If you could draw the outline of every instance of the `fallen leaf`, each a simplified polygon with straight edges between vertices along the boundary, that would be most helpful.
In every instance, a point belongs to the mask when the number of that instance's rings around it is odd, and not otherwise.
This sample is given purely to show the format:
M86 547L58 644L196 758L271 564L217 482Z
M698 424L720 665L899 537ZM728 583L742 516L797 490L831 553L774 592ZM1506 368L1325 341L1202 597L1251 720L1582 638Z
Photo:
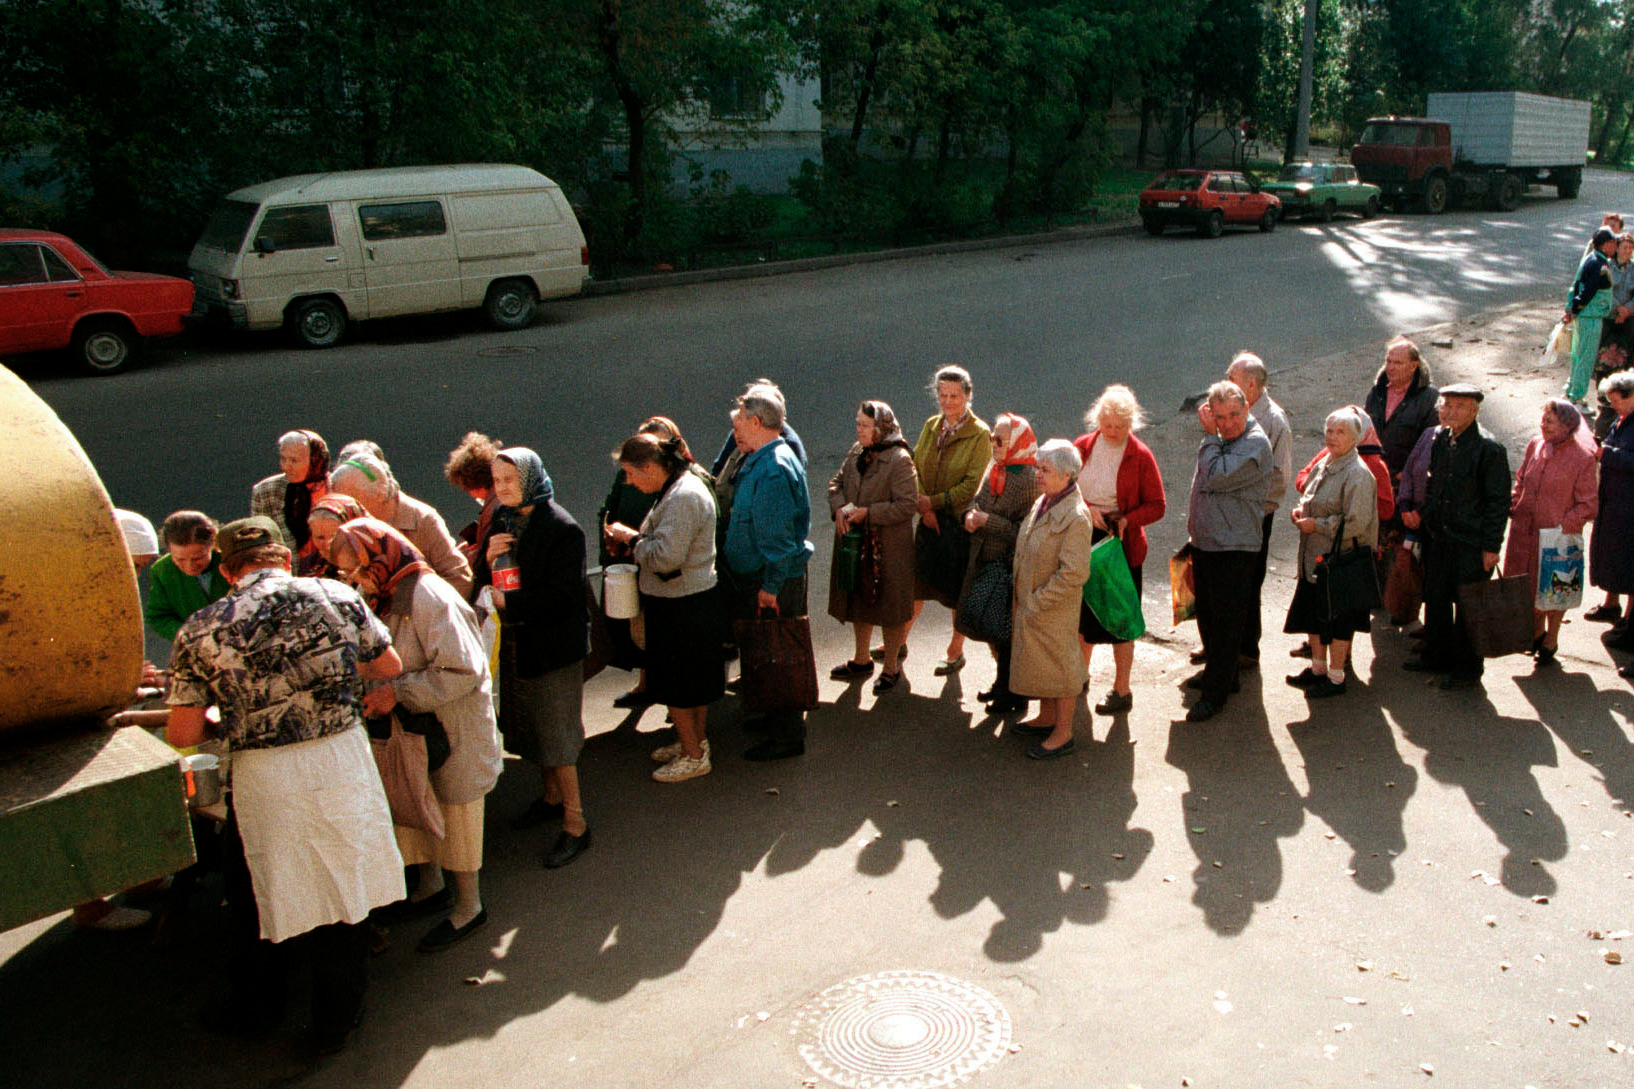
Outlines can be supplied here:
M1587 931L1587 937L1593 940L1602 940L1603 936L1601 932L1594 930Z
M1195 834L1205 834L1206 828L1202 826L1193 826L1189 830Z
M1483 883L1489 886L1495 886L1501 883L1501 879L1495 876L1489 874L1483 876Z
M1579 1010L1576 1014L1577 1019L1585 1023L1590 1020L1590 1016L1587 1011Z
M1126 856L1124 853L1118 852L1114 852L1111 857L1116 860L1124 860Z
M770 1015L768 1011L759 1011L756 1015L757 1022L764 1022L769 1019Z
M1342 1022L1335 1025L1333 1029L1334 1033L1343 1033L1351 1031L1353 1027L1352 1023L1348 1022Z
M1019 1043L1013 1042L1007 1048L1009 1054L1017 1053L1022 1049L1023 1045Z
M1227 1014L1232 1012L1235 1006L1230 1002L1222 999L1214 1001L1213 1006L1218 1013L1223 1014Z
M1365 998L1349 996L1343 998L1344 1003L1351 1005L1358 1006L1366 1005L1367 1001Z
M1618 952L1613 950L1604 952L1604 959L1606 963L1614 965L1619 965L1623 963L1623 956Z
M1363 972L1368 972L1372 970L1373 966L1373 962L1364 960L1356 962L1355 966L1358 971Z
M1223 862L1216 860L1211 862L1211 866L1215 868L1223 868Z
M1617 1054L1623 1054L1628 1050L1627 1045L1609 1039L1606 1044L1608 1050Z
M1491 928L1495 928L1498 923L1496 916L1492 915L1485 915L1482 920L1485 925Z
M1542 963L1546 963L1546 958L1541 954L1535 954L1533 958L1535 962Z
M1336 833L1331 831L1323 832L1324 838L1331 840L1336 839Z
M1549 897L1545 895L1539 894L1531 897L1531 902L1538 904L1548 904L1550 901Z
M1634 936L1634 932L1626 930L1620 930L1609 933L1607 936L1610 940L1622 940L1629 937Z
M1161 879L1165 883L1171 883L1175 881L1174 875L1166 875Z
M764 794L772 796L780 796L780 790L776 787L770 787L765 789Z
M1528 808L1523 808L1523 813L1528 816L1532 816L1535 815L1533 810Z
M901 804L895 800L890 800L886 803L888 807L897 807Z
M1323 1050L1324 1056L1330 1060L1334 1059L1338 1049L1336 1045L1328 1044L1330 1045L1324 1045Z
M1433 1065L1429 1063L1420 1063L1419 1068L1424 1074L1433 1076L1435 1069Z
M1410 1017L1414 1016L1414 1008L1410 1005L1406 1005L1401 1008L1401 1015L1405 1017Z
M1393 789L1397 785L1395 781L1386 781L1384 785L1386 789Z
M1510 962L1504 961L1499 964L1500 971L1506 972L1510 970L1512 966Z

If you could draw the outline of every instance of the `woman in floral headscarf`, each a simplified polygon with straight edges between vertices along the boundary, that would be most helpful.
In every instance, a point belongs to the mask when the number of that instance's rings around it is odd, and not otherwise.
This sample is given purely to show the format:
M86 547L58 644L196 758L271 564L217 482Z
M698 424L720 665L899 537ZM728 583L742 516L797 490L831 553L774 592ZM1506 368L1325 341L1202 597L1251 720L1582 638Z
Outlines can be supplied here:
M445 950L481 927L488 921L478 885L483 851L484 798L496 782L502 766L495 720L490 673L475 614L458 592L434 571L400 532L380 520L362 517L337 526L327 552L336 569L354 585L385 624L404 667L400 676L371 688L364 696L364 712L372 717L391 714L394 709L435 716L447 737L450 753L431 773L432 786L443 815L445 834L440 840L417 828L394 827L403 862L419 866L419 883L401 917L451 910L418 944L422 952ZM453 890L444 885L443 870L453 873Z
M828 497L836 534L836 556L840 555L849 534L860 534L851 587L842 587L840 562L830 566L829 615L855 628L854 657L831 670L832 679L847 681L868 676L874 671L869 649L874 625L882 626L884 638L884 667L872 690L880 695L896 685L901 676L900 654L914 610L914 555L913 520L919 499L913 456L889 405L882 401L864 401L855 416L857 440L829 484Z
M313 577L338 578L337 570L329 557L329 547L340 526L355 519L367 517L367 513L358 501L350 496L332 491L315 502L308 516L308 527L315 553L310 564L304 566L301 573Z
M279 441L279 458L286 482L283 504L283 521L291 536L296 569L303 574L323 557L311 540L308 519L314 503L329 492L329 453L326 442L314 431L297 430L284 434Z
M500 651L500 730L509 749L542 769L542 796L512 824L521 828L561 815L563 829L542 860L548 869L568 865L591 844L580 796L575 764L585 738L582 716L584 660L589 650L589 618L585 596L586 545L584 532L571 515L554 501L552 484L537 453L525 447L510 447L496 455L492 465L495 493L501 505L487 551L501 623Z
M1010 595L1008 572L1012 564L1018 529L1038 495L1037 440L1027 420L1013 413L1001 413L996 419L990 436L993 455L970 510L964 515L964 526L971 535L971 553L955 617L964 617L973 591L997 593L997 575L1006 572L1001 592L1007 607ZM977 697L987 704L989 713L999 715L1026 710L1027 701L1011 694L1008 683L1011 652L1009 640L990 642L997 669L994 686ZM967 629L963 633L978 638L977 632ZM1000 566L983 574L994 563Z

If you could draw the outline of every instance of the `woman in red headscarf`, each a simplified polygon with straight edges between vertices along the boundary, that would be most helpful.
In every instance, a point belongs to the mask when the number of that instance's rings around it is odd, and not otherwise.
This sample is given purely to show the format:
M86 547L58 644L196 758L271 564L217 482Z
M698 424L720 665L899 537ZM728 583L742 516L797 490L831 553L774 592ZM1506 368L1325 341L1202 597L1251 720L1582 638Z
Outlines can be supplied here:
M1001 570L1005 576L1001 590L1006 608L1010 598L1009 572L1013 559L1018 531L1038 494L1037 440L1027 420L1013 413L1001 413L996 419L991 432L993 455L972 506L963 519L966 530L971 534L969 562L955 615L956 627L969 637L983 639L983 635L961 624L974 593L979 597L996 592L996 579ZM991 714L999 715L1025 711L1028 702L1009 691L1011 642L990 641L997 672L992 688L978 695Z
M283 521L292 539L296 572L304 574L323 558L311 538L308 521L314 503L329 493L329 453L326 442L315 431L297 430L284 434L279 441L279 458L286 482L283 505Z
M337 578L337 570L328 557L330 545L341 525L353 520L367 517L367 513L358 501L349 496L333 491L314 502L308 517L308 527L315 554L309 564L304 564L300 573L312 577Z
M490 673L475 614L456 589L435 573L401 532L381 521L367 517L340 524L329 547L329 558L386 625L404 669L400 675L369 690L362 701L366 716L385 716L396 710L434 715L447 737L449 754L431 773L432 786L443 814L445 833L440 840L419 829L396 826L395 831L404 862L419 866L420 880L412 899L395 914L407 917L450 911L418 944L422 953L446 949L482 927L487 921L478 882L482 859L484 797L496 783L501 764ZM444 887L443 870L453 873L454 890Z

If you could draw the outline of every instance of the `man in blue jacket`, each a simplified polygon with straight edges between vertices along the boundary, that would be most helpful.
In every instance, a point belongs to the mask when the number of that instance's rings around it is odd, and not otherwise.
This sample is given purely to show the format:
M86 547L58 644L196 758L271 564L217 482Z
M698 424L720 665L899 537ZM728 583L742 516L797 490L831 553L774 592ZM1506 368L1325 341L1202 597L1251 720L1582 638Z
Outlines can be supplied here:
M810 525L810 502L804 463L782 435L786 413L784 398L776 385L763 381L752 384L738 400L732 415L734 441L745 454L738 472L725 541L725 561L733 586L733 615L749 620L767 609L782 617L804 617L807 613L807 565L814 548L806 538ZM745 752L746 759L759 761L780 759L804 754L804 712L780 708L768 712L760 723L766 738Z

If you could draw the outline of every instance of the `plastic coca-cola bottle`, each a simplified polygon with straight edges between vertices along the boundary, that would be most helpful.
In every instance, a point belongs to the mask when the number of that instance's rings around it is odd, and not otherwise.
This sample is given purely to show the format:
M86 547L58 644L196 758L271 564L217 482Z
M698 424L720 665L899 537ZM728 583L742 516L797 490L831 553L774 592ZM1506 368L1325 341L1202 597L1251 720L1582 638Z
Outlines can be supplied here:
M495 590L502 592L511 592L519 589L521 585L520 569L512 552L508 551L496 559L491 566L492 576L492 584Z

